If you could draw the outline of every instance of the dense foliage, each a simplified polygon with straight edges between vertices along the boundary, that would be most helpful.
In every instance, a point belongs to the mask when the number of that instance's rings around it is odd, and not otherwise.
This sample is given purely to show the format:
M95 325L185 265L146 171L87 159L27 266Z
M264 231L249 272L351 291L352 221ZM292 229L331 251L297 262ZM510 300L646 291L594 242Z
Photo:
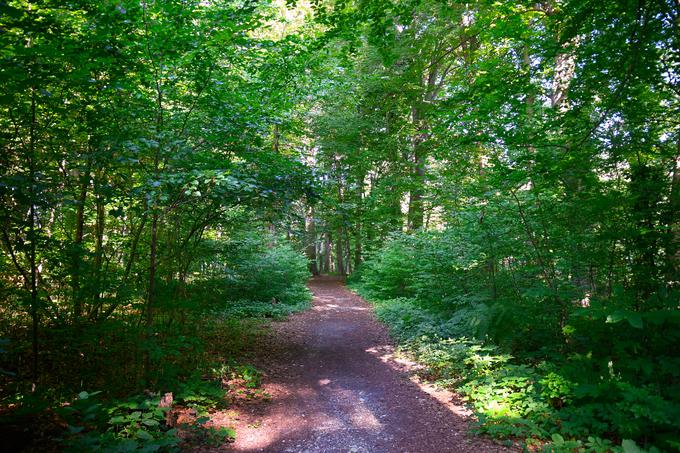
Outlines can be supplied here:
M225 1L102 2L22 1L0 2L0 244L0 339L0 424L11 448L55 440L65 423L76 438L63 440L84 451L103 449L172 449L179 440L149 401L169 391L182 403L182 394L201 393L189 383L232 361L253 337L254 327L245 318L279 316L304 307L309 300L307 263L294 238L283 238L296 202L316 197L312 176L294 145L278 143L278 126L291 123L296 94L287 84L300 75L305 49L299 40L307 33L301 25L294 36L277 31L282 6ZM43 409L66 405L77 415L53 414Z
M611 440L627 439L668 449L676 448L679 397L677 382L677 353L674 346L679 340L677 296L663 293L656 296L654 306L637 311L623 289L606 298L591 297L569 307L563 324L551 294L539 285L525 266L498 270L495 276L495 292L491 290L483 245L453 239L452 229L442 233L420 233L416 235L395 237L363 266L357 289L377 304L378 316L389 325L405 350L426 366L425 376L458 390L465 395L479 416L481 431L501 437L522 437L549 439L555 434L574 439L608 439L601 451L612 448Z
M349 274L407 350L427 366L428 376L460 390L476 410L483 432L566 449L679 449L680 361L677 349L680 319L680 6L676 0L602 1L588 0L500 1L411 0L245 1L237 0L99 1L11 0L0 3L0 416L11 432L29 432L34 441L57 436L44 428L52 407L72 407L56 418L71 431L61 440L75 449L174 449L178 441L158 406L164 391L206 407L223 400L225 375L256 381L257 371L232 361L253 337L252 318L279 317L304 307L309 297L304 282L310 272ZM200 434L220 440L233 433Z
M378 303L378 312L415 356L429 367L431 376L459 389L476 409L483 430L502 437L554 438L557 448L607 449L626 440L651 448L678 450L680 389L678 349L680 155L678 76L680 53L677 3L662 1L605 3L577 1L515 2L407 2L365 1L337 14L364 19L361 39L345 38L354 51L326 76L333 85L312 125L319 139L318 160L333 178L323 204L330 233L347 239L335 268L349 271L361 292ZM603 439L605 446L588 446L588 438Z

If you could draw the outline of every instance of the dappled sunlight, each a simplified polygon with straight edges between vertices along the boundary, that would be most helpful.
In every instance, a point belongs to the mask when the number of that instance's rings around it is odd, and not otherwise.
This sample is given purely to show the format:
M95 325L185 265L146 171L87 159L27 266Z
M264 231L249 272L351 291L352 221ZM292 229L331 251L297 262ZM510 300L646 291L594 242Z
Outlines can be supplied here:
M370 308L361 304L357 303L355 297L333 297L325 296L321 294L317 294L315 297L315 302L312 309L316 311L338 311L342 312L347 311L370 311Z
M335 304L327 303L328 304L318 305L314 307L313 306L313 310L318 311L368 311L369 309L364 307L354 306L343 306Z
M276 332L277 347L282 348L281 363L271 364L276 370L263 385L272 398L271 402L261 408L253 408L240 414L244 428L231 449L240 452L312 452L341 451L345 452L448 451L455 446L456 451L488 451L486 444L472 445L466 443L462 450L459 444L466 435L470 412L456 403L451 392L420 381L414 373L420 366L396 353L384 328L375 322L369 306L361 299L334 282L316 280L311 286L314 291L313 309L272 327Z
M375 356L385 363L389 365L396 370L413 372L423 367L422 366L396 353L395 348L390 345L383 345L379 346L375 346L367 349L364 351Z
M680 443L680 0L614 1L265 0L63 1L0 0L0 439L3 451L264 451L279 453L485 453L502 450L493 440L529 451L676 451Z
M468 418L474 414L464 404L456 404L453 400L452 393L428 382L424 381L417 376L416 372L425 368L425 367L397 353L392 345L381 345L366 349L366 352L376 357L381 361L395 370L409 374L409 380L418 387L419 390L444 405L449 411L457 416Z
M315 386L285 385L274 383L267 385L277 395L276 400L269 409L264 420L255 429L253 422L247 431L242 433L235 451L301 451L288 445L288 438L304 433L304 439L320 439L337 436L350 439L354 435L363 435L380 432L384 428L377 415L368 405L361 392L333 386L331 379L319 379L318 386L327 390L322 394ZM331 411L322 410L326 407L319 407L317 402L326 399L330 401L335 409ZM289 410L292 405L297 409L292 415ZM248 418L248 414L243 413L238 416Z
M419 390L435 399L446 407L449 411L457 416L465 418L469 418L473 416L473 412L464 405L462 404L457 404L453 402L451 392L447 391L425 381L423 381L414 375L409 378L412 382L418 386Z
M364 399L360 397L354 392L342 392L344 398L346 398L346 403L349 407L349 418L355 427L364 430L380 430L382 426L381 422L376 417L372 410L367 407Z

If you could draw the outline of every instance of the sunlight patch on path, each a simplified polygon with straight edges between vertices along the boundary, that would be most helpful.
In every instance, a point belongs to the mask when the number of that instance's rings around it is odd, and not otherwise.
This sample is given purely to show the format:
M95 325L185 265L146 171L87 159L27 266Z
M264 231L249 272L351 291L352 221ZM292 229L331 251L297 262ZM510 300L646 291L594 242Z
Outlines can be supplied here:
M417 385L420 390L438 401L451 412L456 415L462 417L469 418L473 416L473 412L462 404L456 404L453 400L451 392L435 385L422 380L418 377L417 372L425 368L421 365L397 354L393 346L386 345L369 348L365 351L375 356L395 370L408 373L410 381Z
M239 408L237 437L235 443L212 450L202 449L201 453L222 451L284 453L466 453L509 451L482 439L474 439L467 435L469 412L457 401L452 393L421 381L416 375L422 368L394 351L386 328L377 321L367 303L347 290L340 282L321 278L313 280L310 285L314 293L312 309L272 324L269 340L263 344L260 366L265 370L264 388L271 396L271 401L265 404L245 405Z

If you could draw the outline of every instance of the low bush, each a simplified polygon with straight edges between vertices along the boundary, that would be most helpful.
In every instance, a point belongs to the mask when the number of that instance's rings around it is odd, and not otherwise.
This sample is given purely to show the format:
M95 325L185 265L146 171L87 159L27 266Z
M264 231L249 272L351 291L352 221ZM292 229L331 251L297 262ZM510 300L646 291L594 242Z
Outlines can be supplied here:
M287 243L274 244L270 239L245 235L228 242L213 243L216 252L209 261L198 264L194 271L195 277L191 287L192 301L208 310L234 310L234 314L242 310L248 310L247 306L251 304L254 315L260 312L267 313L265 304L282 306L273 308L272 313L280 312L285 315L288 309L282 307L288 305L294 310L302 308L312 297L305 284L310 276L307 260L304 255L295 250Z
M489 279L490 262L472 240L464 241L460 234L446 231L396 236L362 265L360 277L351 280L352 287L374 303L378 317L387 324L402 350L424 366L423 376L460 393L477 415L479 431L500 438L525 438L528 445L548 451L654 451L659 448L670 451L680 449L680 394L678 344L680 340L680 318L676 310L678 293L661 289L642 308L629 293L619 287L609 297L580 294L567 284L556 290L543 287L529 276L536 270L508 259L504 267L494 263L493 283Z
M35 432L25 429L25 438L17 439L16 449L32 445L39 450L61 437L64 446L73 451L173 451L180 443L175 427L165 423L164 409L158 409L159 394L174 393L175 403L196 410L197 416L191 425L180 430L207 443L230 437L234 434L204 427L208 412L225 406L236 400L265 397L259 388L260 373L250 366L238 362L258 334L260 325L266 318L280 318L307 307L312 297L305 284L309 276L306 259L289 245L277 243L269 238L244 234L231 240L212 241L203 261L197 259L184 282L158 280L158 299L154 316L153 335L148 335L143 326L143 300L132 299L96 322L73 324L57 317L43 326L40 339L42 379L36 393L25 389L25 357L30 357L30 344L23 333L6 332L10 338L0 342L0 432L13 436L15 426L29 426L30 420L48 416L55 410L58 423L42 421ZM65 422L68 431L60 433ZM52 427L48 433L42 426Z

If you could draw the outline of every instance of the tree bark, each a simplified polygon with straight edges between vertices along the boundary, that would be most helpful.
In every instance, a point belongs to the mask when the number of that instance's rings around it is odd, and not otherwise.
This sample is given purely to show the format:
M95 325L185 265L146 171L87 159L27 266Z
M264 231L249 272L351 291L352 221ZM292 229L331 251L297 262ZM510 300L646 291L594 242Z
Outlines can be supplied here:
M361 229L361 225L357 223L354 233L354 268L355 272L360 265L362 261L362 246Z
M153 336L154 311L156 300L156 276L158 259L157 255L159 210L157 194L154 194L151 206L152 212L152 218L150 236L150 245L148 287L147 299L145 309L145 334L144 367L145 381L149 381L152 367L151 360L151 343ZM153 156L153 173L155 182L160 182L161 160L161 151L162 147L161 140L164 124L163 95L161 79L157 63L154 59L150 47L150 38L146 14L146 8L144 8L144 17L148 56L153 66L155 74L156 108L155 128L158 141Z
M317 266L316 247L316 233L314 213L313 207L309 207L306 212L305 220L306 240L306 254L309 261L309 271L315 276L319 274L319 270Z
M361 171L357 178L357 208L353 234L354 238L354 271L358 268L362 260L362 231L363 209L364 182L365 174Z
M425 190L425 184L427 153L425 146L428 135L428 125L423 110L427 104L434 100L439 89L437 81L439 76L439 65L437 58L433 56L428 66L426 80L421 82L422 94L413 107L411 114L412 123L416 131L412 140L413 156L412 185L409 196L408 231L415 231L423 227L424 217L424 209L423 198Z
M324 250L324 254L323 267L325 273L330 273L331 269L331 255L332 251L331 246L332 241L331 232L327 231L325 235Z
M37 284L38 278L38 271L36 247L37 236L36 215L36 197L35 188L36 184L35 177L36 171L35 138L37 122L36 111L36 99L35 88L31 87L31 120L29 136L29 171L30 175L29 182L29 198L30 202L29 215L29 228L28 235L30 243L29 252L30 280L30 312L32 324L32 370L33 390L37 385L39 370L39 346L38 331L39 333L38 288Z
M337 272L342 276L346 275L343 258L344 252L342 228L340 226L337 230L336 245L336 252Z
M418 131L413 139L413 157L412 186L409 194L408 227L408 231L415 231L422 228L424 215L423 200L425 177L425 170L426 154L424 148L425 134L423 122L421 118L421 114L417 107L412 110L412 122L417 125Z
M680 273L680 137L676 140L677 152L675 160L675 164L672 177L671 188L669 199L669 210L670 214L669 225L670 235L666 252L668 263L667 279L669 280Z
M352 273L352 262L351 245L349 229L345 227L345 241L344 239L345 247L345 266L346 270L345 274L348 275Z
M93 295L93 303L91 310L95 310L99 307L99 303L101 295L101 281L103 257L103 239L104 235L106 218L104 199L102 193L96 193L96 212L95 235L95 244L93 270L94 276ZM96 175L98 190L100 190L103 177L103 171L99 170ZM91 314L96 315L96 313Z
M76 225L74 237L74 251L72 259L72 289L74 301L73 314L74 320L78 320L82 314L82 297L80 285L80 279L82 255L82 248L84 233L84 215L89 183L89 168L85 175L81 175L80 193L78 199L78 205L76 215Z
M273 128L273 132L272 143L273 151L278 154L279 153L280 141L280 134L279 127L278 123L274 123Z

